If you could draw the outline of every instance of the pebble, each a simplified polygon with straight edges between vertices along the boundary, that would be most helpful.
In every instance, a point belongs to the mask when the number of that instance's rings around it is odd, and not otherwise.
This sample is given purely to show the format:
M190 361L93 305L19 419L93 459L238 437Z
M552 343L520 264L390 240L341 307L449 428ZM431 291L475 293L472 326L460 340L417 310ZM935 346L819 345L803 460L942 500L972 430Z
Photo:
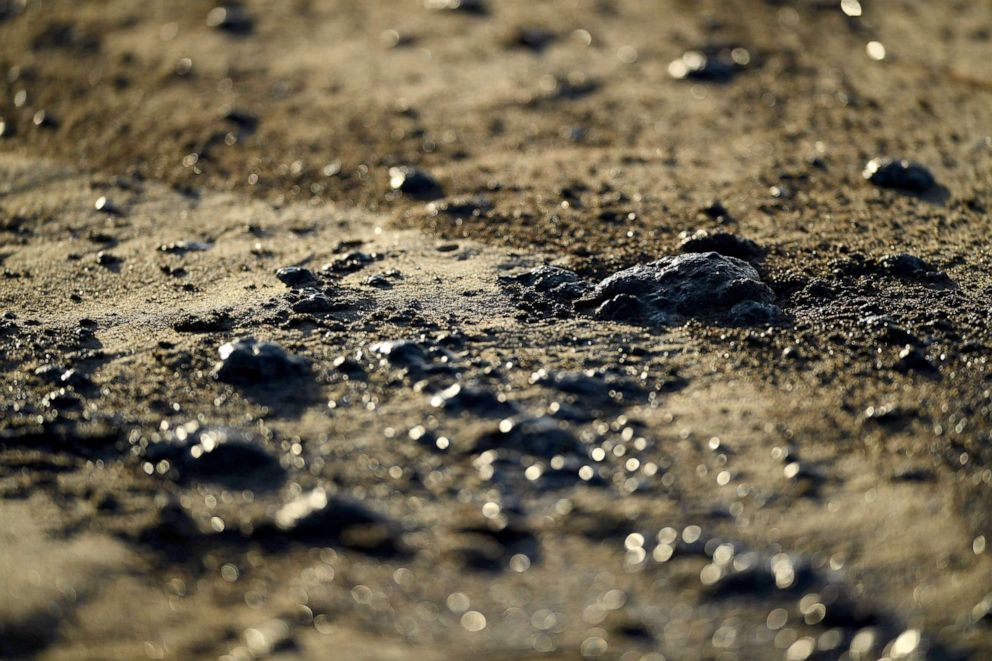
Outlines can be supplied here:
M200 252L209 250L213 245L208 242L201 242L184 240L180 240L172 243L159 245L158 251L169 254L176 254L181 255L190 252Z
M169 468L165 474L179 482L200 482L216 484L231 488L245 488L255 490L277 488L285 479L286 474L277 457L267 450L258 439L236 429L221 427L202 427L195 421L175 428L164 440L148 444L140 453L144 460L156 465L163 461L168 462Z
M867 163L862 174L864 178L879 187L918 193L923 193L933 188L936 184L935 178L929 169L920 164L906 160L900 160L885 158L874 158Z
M101 251L96 254L96 263L105 267L112 267L120 264L123 260L123 259L111 253Z
M682 233L679 248L682 253L712 252L749 261L759 258L763 253L762 249L753 241L725 232L711 232L707 230L699 230L693 233Z
M905 253L884 256L880 263L882 268L888 273L898 278L939 280L946 279L947 276L922 259Z
M292 303L291 307L295 312L307 314L318 314L331 312L341 307L341 305L333 300L325 293L315 289L307 289L297 290L300 298Z
M456 11L479 15L483 15L489 12L485 0L425 0L424 3L426 9L434 11Z
M96 210L109 215L120 215L120 209L109 198L102 196L95 201L94 206Z
M474 217L480 217L492 210L494 206L492 200L483 196L462 196L435 201L427 204L427 212L434 216L441 215L447 215L460 218Z
M212 310L200 313L187 313L172 325L174 331L182 333L206 333L227 330L232 325L233 319L227 311L221 310Z
M357 550L391 556L399 551L399 542L395 525L383 516L371 510L360 502L338 495L330 494L323 488L318 487L297 497L283 505L274 515L275 534L310 544L339 544Z
M533 456L548 459L564 454L578 454L583 446L576 436L558 420L546 416L532 417L508 418L501 421L497 430L485 433L477 439L474 450L478 452L495 449L509 449Z
M281 282L290 287L299 287L315 285L319 282L316 275L312 270L301 267L291 266L281 268L276 271L276 276Z
M598 284L592 292L576 303L582 307L594 309L596 316L625 320L642 320L654 324L670 324L689 318L719 317L731 323L747 324L776 318L781 313L773 303L776 297L751 265L737 258L724 256L713 251L665 257L657 261L632 267L608 277Z
M375 254L371 254L359 251L352 251L336 259L332 262L322 267L322 272L329 273L349 273L357 271L374 262L380 257Z
M691 80L711 82L728 82L733 79L736 74L747 66L750 61L750 56L746 50L741 48L727 48L707 47L701 50L689 50L668 65L668 72L671 77L680 80Z
M206 23L208 27L234 34L249 34L253 28L253 20L245 8L235 5L214 7L207 15Z
M398 166L389 168L390 184L391 188L411 197L424 198L440 198L443 194L442 187L436 179L429 173L419 168L411 166Z
M219 349L220 361L214 369L215 378L223 382L238 385L264 385L283 380L299 378L309 373L309 360L290 354L277 344L268 342L261 342L249 337L223 344Z
M542 293L548 294L559 301L572 301L590 291L593 287L574 272L557 266L545 265L518 275L510 277L512 281Z
M508 415L513 413L515 406L502 397L479 385L464 385L456 383L433 396L430 401L431 406L455 413L460 412L468 412L487 417Z

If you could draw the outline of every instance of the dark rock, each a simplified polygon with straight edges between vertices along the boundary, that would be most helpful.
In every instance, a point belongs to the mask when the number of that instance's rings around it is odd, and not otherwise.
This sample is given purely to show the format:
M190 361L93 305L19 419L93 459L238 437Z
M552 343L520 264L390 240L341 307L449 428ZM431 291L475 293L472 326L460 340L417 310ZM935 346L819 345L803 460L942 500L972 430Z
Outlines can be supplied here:
M431 405L436 408L441 408L448 412L468 412L487 417L500 417L510 414L515 410L515 406L502 397L480 386L456 383L435 395L430 400Z
M110 215L120 215L122 210L111 200L105 196L101 196L95 201L94 206L95 210Z
M253 28L253 20L246 9L238 5L217 6L209 12L206 20L207 26L219 30L225 31L232 34L242 35L250 33Z
M720 202L715 200L701 209L702 213L714 220L724 222L728 222L733 220L730 211Z
M689 50L669 64L668 69L669 75L676 79L723 83L731 81L737 73L745 69L750 61L750 56L745 49L708 46L700 50Z
M342 306L333 300L322 291L314 289L303 289L298 292L299 298L292 303L292 309L296 312L310 314L318 314L327 313L338 309Z
M264 447L258 439L231 428L204 428L193 422L179 427L163 440L148 445L142 449L141 456L145 460L156 464L164 460L169 462L170 467L166 474L181 483L198 482L221 485L227 488L259 490L278 488L285 479L285 472L278 459Z
M209 250L213 244L206 242L201 242L184 240L180 240L169 244L163 244L159 246L158 250L165 253L172 254L177 254L181 255L190 252L197 252Z
M119 265L123 260L123 259L113 254L101 251L96 254L96 263L105 267L113 267Z
M421 169L411 166L399 166L389 168L390 184L391 188L411 197L433 199L442 197L443 191L439 183L432 175Z
M509 278L508 280L550 296L559 302L570 302L589 292L593 287L572 271L560 267L546 265Z
M397 527L385 517L371 510L361 503L342 496L329 494L322 488L317 488L298 497L282 506L275 514L272 526L263 526L258 536L279 536L290 540L317 545L335 544L372 554L393 555L401 551Z
M574 434L557 420L546 416L536 417L511 418L501 421L498 430L486 433L477 439L474 451L479 452L494 449L510 449L529 455L549 459L557 455L578 453L583 445Z
M385 341L374 344L369 347L370 352L378 356L392 367L405 370L415 378L422 378L429 375L452 372L453 355L443 348L407 340Z
M508 37L507 44L512 47L517 47L527 49L539 54L556 39L556 34L546 29L534 27L521 27L516 30Z
M447 215L460 218L477 217L484 215L494 208L493 202L488 198L480 196L464 196L460 197L449 198L432 202L427 205L427 211L432 215Z
M900 351L898 359L894 366L896 370L902 373L917 372L934 373L938 371L937 367L932 363L920 349L908 344Z
M276 271L276 277L283 283L290 287L296 287L311 286L318 283L317 276L309 269L301 267L290 266L281 268Z
M923 165L906 160L899 160L884 158L876 158L869 161L866 165L862 175L873 184L880 187L905 191L915 193L924 193L937 185L933 174Z
M322 271L336 273L349 273L357 271L374 262L379 256L374 254L370 254L359 251L354 251L336 259L332 262L322 267Z
M425 7L430 10L437 11L454 11L480 15L484 15L488 13L488 8L485 0L425 0Z
M700 230L691 234L683 233L679 246L680 252L685 253L712 252L749 261L759 258L763 253L762 249L754 242L748 239L742 238L726 232L711 232L704 230Z
M763 320L779 312L774 305L774 294L751 265L739 259L708 252L666 257L654 262L635 266L608 277L598 284L591 293L576 302L577 306L595 311L597 315L617 319L645 321L651 324L677 323L685 318L703 318L716 317L732 323L749 323L752 318Z
M219 350L221 361L214 369L214 375L218 380L235 385L264 385L285 380L300 378L309 373L309 360L290 354L277 344L266 342L259 342L249 337L222 345Z
M221 310L213 310L202 313L190 314L185 315L173 324L173 329L178 332L183 333L201 333L218 332L226 330L231 327L233 320L227 311Z
M920 258L904 253L885 256L881 261L881 266L884 271L898 278L937 280L947 279L945 275Z

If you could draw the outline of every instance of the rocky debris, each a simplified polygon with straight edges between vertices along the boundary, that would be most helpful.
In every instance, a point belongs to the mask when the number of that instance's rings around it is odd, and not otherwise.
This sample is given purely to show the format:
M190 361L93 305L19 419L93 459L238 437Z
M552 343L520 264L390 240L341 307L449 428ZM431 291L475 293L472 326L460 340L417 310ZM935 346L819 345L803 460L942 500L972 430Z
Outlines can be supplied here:
M946 280L946 275L920 258L904 253L884 256L880 263L881 268L887 273L898 278L911 279L919 279L935 281Z
M512 414L516 407L501 394L494 393L490 390L480 385L475 384L467 385L456 383L443 390L430 398L431 407L442 409L449 413L462 413L466 412L485 417L499 417Z
M177 321L172 326L175 331L182 333L201 333L218 332L227 330L233 325L233 319L226 310L213 310L200 313L186 313Z
M508 418L501 421L497 430L484 433L476 441L474 451L479 452L490 450L509 449L531 456L549 459L559 455L580 453L583 445L574 434L558 420L545 416Z
M260 342L250 337L226 343L219 348L220 362L215 366L213 374L219 380L226 383L243 386L267 385L282 381L300 378L309 373L310 365L306 359L290 354L277 344L268 342Z
M478 15L484 15L488 13L488 8L485 0L424 0L425 8L434 11L444 11L461 12Z
M453 369L454 356L444 348L410 340L399 340L378 342L369 347L370 353L379 357L381 363L387 364L391 367L404 370L414 378L420 379L430 375L451 373Z
M95 260L97 264L106 268L111 269L118 267L124 260L116 255L103 251L97 253Z
M323 266L321 271L325 273L343 274L355 272L376 261L380 256L376 254L371 254L359 251L353 251L337 258L332 262Z
M433 216L444 215L460 218L473 218L480 217L492 210L494 206L492 200L483 196L462 196L458 197L448 198L428 203L427 208L428 213Z
M500 283L509 290L520 306L537 316L566 317L573 313L573 302L593 289L592 285L572 271L560 267L546 265L516 275L500 277Z
M540 53L552 43L556 40L557 36L554 32L540 27L518 27L507 36L505 42L509 47L516 48L522 48L536 53Z
M599 374L591 371L583 372L551 372L543 369L531 374L529 381L579 398L583 403L602 405L611 403L630 402L639 398L645 393L640 385L632 380L609 374Z
M343 304L334 300L323 291L313 288L296 289L290 296L291 307L295 312L307 314L325 314L342 308Z
M398 166L389 168L390 184L392 189L410 197L432 199L443 197L443 190L438 181L430 174L424 170L411 166Z
M755 242L727 232L712 232L705 230L699 230L692 233L685 232L680 235L679 250L683 253L691 253L714 252L725 256L734 257L748 261L756 260L763 255L763 250Z
M751 265L739 259L708 252L665 257L654 262L635 266L617 273L603 280L588 294L576 302L577 306L593 311L594 316L619 320L640 321L658 325L677 323L687 318L714 318L724 322L743 325L766 322L779 316L780 312L774 304L775 295Z
M323 488L318 487L286 503L276 512L271 525L264 526L256 533L257 537L281 538L313 545L335 544L372 554L393 555L402 552L398 526L387 518L371 510L360 502L340 495L329 493Z
M925 353L920 348L907 344L899 353L894 368L901 373L906 373L917 372L921 373L934 374L940 370L927 358Z
M668 72L671 77L680 80L689 80L722 83L730 82L737 74L747 68L752 58L746 49L711 46L707 46L700 50L688 50L668 65Z
M237 35L243 35L248 34L253 30L254 22L251 16L245 8L239 5L226 5L213 8L208 14L206 20L206 26L222 31Z
M556 266L542 266L515 276L511 276L508 280L546 295L560 302L571 302L590 291L592 286L572 271Z
M95 201L94 206L95 210L108 215L120 215L122 210L111 200L105 196L101 196Z
M319 282L315 273L309 269L301 267L291 266L279 268L276 272L276 276L281 282L290 287L304 287L316 285Z
M733 222L733 218L729 210L718 200L714 200L700 210L702 214L720 223L726 223Z
M212 246L210 242L206 242L183 240L172 242L172 243L160 245L158 249L162 253L182 255L191 252L200 252L209 250Z
M928 191L936 185L935 178L929 169L922 165L911 161L886 158L874 158L867 163L862 173L863 177L876 186L920 194Z
M153 473L162 474L181 483L204 483L215 484L234 489L249 489L255 491L276 488L285 480L285 471L280 464L278 458L268 451L257 438L248 435L243 431L220 427L203 427L194 421L180 426L172 430L161 440L149 443L141 448L140 455Z
M539 543L525 516L518 511L492 507L493 502L484 507L483 517L478 514L458 517L462 520L469 519L467 523L461 525L456 529L458 546L453 553L466 567L480 571L493 572L500 571L514 564L514 560L525 563L523 567L528 567L538 559Z

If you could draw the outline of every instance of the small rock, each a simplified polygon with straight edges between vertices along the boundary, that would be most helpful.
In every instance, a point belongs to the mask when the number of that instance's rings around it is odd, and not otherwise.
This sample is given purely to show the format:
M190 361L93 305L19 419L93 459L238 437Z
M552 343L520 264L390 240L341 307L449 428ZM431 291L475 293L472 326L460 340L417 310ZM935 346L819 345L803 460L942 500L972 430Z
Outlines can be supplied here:
M336 259L332 262L322 267L322 272L329 273L349 273L357 271L374 262L380 256L373 254L366 253L359 251L353 251Z
M281 268L276 271L276 277L282 282L290 287L296 287L311 286L318 283L317 276L309 269L301 267L291 266Z
M101 251L96 254L96 262L100 265L109 268L120 264L123 260L123 259L111 253Z
M164 460L169 462L170 467L166 474L181 482L200 482L217 484L230 488L259 490L279 487L285 479L286 473L275 456L264 447L259 440L236 429L201 427L195 421L178 427L163 440L147 445L141 452L142 458L155 464Z
M181 255L190 252L197 252L209 250L213 244L206 242L201 242L182 240L167 244L163 244L159 246L158 251L170 254L177 254Z
M310 370L309 360L290 354L277 344L266 342L259 342L249 337L222 345L219 349L221 361L214 369L214 375L220 381L237 385L264 385L283 380L298 378L306 375Z
M880 187L918 193L923 193L934 187L936 183L934 176L926 167L920 164L906 160L899 160L884 158L874 158L867 163L863 172L863 177L875 185Z
M424 198L440 198L443 194L442 188L436 179L424 170L411 166L399 166L389 168L390 184L391 188L411 197Z
M94 207L96 210L109 215L120 215L120 209L108 198L104 196L100 196L95 202Z
M207 26L219 30L225 31L229 33L242 35L250 33L253 28L253 20L245 8L237 5L217 6L208 13L206 21Z
M431 398L431 406L450 412L469 412L486 417L508 415L514 411L515 407L504 398L480 386L464 385L456 383Z
M283 505L274 516L275 533L309 544L337 544L369 553L392 555L399 551L398 531L392 522L358 502L344 497L330 494L323 488L317 488L299 496Z
M504 419L499 425L498 430L483 434L476 442L474 450L478 452L494 449L511 449L529 455L549 459L558 455L578 453L583 446L576 436L557 420L546 416L536 417L512 418Z
M901 373L918 372L924 372L933 373L938 371L937 367L932 363L920 349L908 344L900 351L899 356L894 368Z
M327 295L319 290L310 289L300 290L301 298L292 303L292 308L295 312L309 314L318 314L331 312L341 307Z
M448 215L461 218L474 217L480 217L493 209L493 203L489 198L481 196L462 196L430 202L427 206L427 211L432 215Z
M183 333L206 333L223 331L229 329L233 321L229 313L223 310L213 310L202 313L192 313L186 314L173 324L173 329L178 332Z
M665 257L655 262L635 266L608 277L598 284L591 293L576 302L577 306L595 310L595 315L622 320L642 320L654 324L667 324L679 322L684 318L720 317L732 323L761 323L778 315L778 308L773 305L774 294L751 265L737 258L707 252Z
M485 0L424 0L425 8L434 11L458 11L472 14L481 15L488 13L488 9Z
M541 52L557 38L556 34L548 30L537 27L520 27L510 34L506 41L508 46L527 49L537 53Z
M684 253L705 252L714 252L723 255L750 261L760 257L763 253L762 249L753 241L725 232L712 232L705 230L699 230L691 234L683 232L679 245L680 251Z
M744 48L733 48L707 47L701 50L689 50L669 64L668 71L671 77L680 80L691 80L711 82L728 82L733 79L736 74L746 68L750 61L750 55Z

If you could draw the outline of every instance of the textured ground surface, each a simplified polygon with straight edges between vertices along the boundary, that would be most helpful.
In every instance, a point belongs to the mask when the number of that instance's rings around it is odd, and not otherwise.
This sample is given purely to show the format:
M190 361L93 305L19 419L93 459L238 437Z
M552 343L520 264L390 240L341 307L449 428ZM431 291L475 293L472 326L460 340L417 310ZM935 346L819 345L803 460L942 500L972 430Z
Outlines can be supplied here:
M0 1L0 657L141 658L570 659L989 658L992 649L992 398L989 231L992 196L992 6L985 2L580 0L488 2L488 12L426 8L417 0L247 2L218 28L212 1ZM865 181L861 170L874 157L906 158L927 166L937 184L921 192L887 190ZM708 48L732 62L706 79L678 79L683 51ZM390 167L417 165L437 181L421 194L391 190ZM247 336L261 343L217 370L222 345ZM683 252L695 255L629 271L594 289L605 276Z

